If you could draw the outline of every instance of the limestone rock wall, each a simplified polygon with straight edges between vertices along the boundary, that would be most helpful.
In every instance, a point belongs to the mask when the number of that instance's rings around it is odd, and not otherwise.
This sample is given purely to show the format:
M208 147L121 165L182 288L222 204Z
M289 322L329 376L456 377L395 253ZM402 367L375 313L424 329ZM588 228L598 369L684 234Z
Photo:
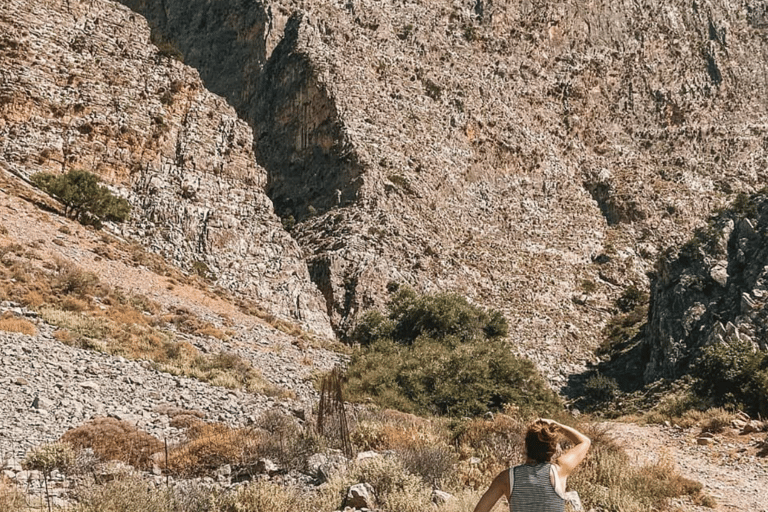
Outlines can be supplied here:
M62 172L78 167L95 173L133 204L132 221L121 227L124 235L135 239L187 269L206 266L218 284L257 299L272 314L298 321L318 333L332 335L322 296L311 281L299 247L283 229L264 190L268 176L254 160L252 132L225 100L206 91L196 71L168 56L150 43L150 31L144 18L125 7L108 1L53 1L8 0L0 15L0 167L24 179L39 171Z
M255 156L268 172L268 189L279 213L300 221L292 233L306 253L311 274L324 295L333 324L343 333L353 324L357 311L385 301L387 281L408 282L423 289L456 290L486 305L502 308L511 320L514 344L546 368L555 382L573 369L599 341L602 324L613 313L612 300L629 284L648 286L646 275L660 249L681 240L738 191L755 189L766 177L766 56L766 6L757 0L659 1L522 1L278 0L251 8L265 10L264 49L242 64L253 71L226 94L256 132ZM197 16L187 2L145 0L142 11L157 28L183 40L178 24L168 24L160 11ZM238 1L206 3L207 27L225 25L242 11ZM202 41L209 30L187 25Z
M123 0L153 25L155 41L171 42L200 73L207 88L227 99L254 130L253 155L267 173L252 179L266 188L280 216L299 221L291 232L324 299L322 307L297 306L303 311L323 311L339 332L348 332L360 310L384 303L388 281L406 282L426 290L454 290L508 314L515 349L530 355L559 384L580 365L599 342L604 321L614 312L612 302L628 284L649 285L646 275L662 248L682 241L737 192L758 189L766 178L767 41L766 3L756 0L525 1L275 0L271 2L232 0ZM181 192L162 201L186 200L191 212L167 224L188 226L199 236L158 235L151 213L140 227L160 247L164 236L200 247L199 240L222 241L232 219L251 216L241 203L221 207L233 216L210 217L200 203L210 185L177 177L177 169L193 168L193 160L176 154L197 141L206 116L190 109L189 126L153 114L184 111L168 78L164 91L147 72L146 101L155 110L126 126L168 159L153 164L99 171L103 176L132 176L143 197L155 189L152 180L176 180ZM220 275L240 264L250 248L233 242L233 261L206 259ZM247 149L227 153L227 142L206 146L214 170L222 160L246 157ZM244 188L221 183L248 179L249 172L225 173L209 182L233 195ZM233 280L258 288L262 266L232 272ZM267 260L266 272L290 273L294 259ZM101 80L121 102L120 72ZM241 140L224 122L210 139ZM273 240L286 238L273 218L275 231L258 235ZM131 38L109 52L126 52L139 43ZM291 282L289 297L298 298L303 277ZM82 148L62 143L62 159ZM87 142L89 128L84 127L75 140ZM93 28L79 44L88 44Z
M707 229L703 229L679 249L660 261L652 286L652 299L643 353L645 382L652 382L660 378L676 378L687 372L705 346L733 339L747 340L753 344L755 350L768 350L768 246L765 241L768 230L768 197L762 192L748 202L742 202L742 208L730 208L712 218Z

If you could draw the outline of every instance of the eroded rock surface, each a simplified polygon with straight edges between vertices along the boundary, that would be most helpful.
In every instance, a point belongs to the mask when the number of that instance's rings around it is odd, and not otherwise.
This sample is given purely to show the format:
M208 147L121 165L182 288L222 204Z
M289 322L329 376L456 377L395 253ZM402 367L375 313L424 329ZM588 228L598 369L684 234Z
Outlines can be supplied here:
M768 310L765 306L768 301L768 246L765 241L768 230L768 198L762 193L739 202L740 207L731 207L712 219L707 229L702 229L677 251L662 259L652 286L652 298L645 343L645 381L651 382L660 378L675 378L687 372L705 346L731 340L749 341L756 350L768 350Z
M628 284L649 285L645 274L661 248L682 240L737 191L754 189L764 180L766 164L766 79L760 64L766 55L766 5L757 1L658 2L544 2L434 1L279 1L249 7L267 13L252 60L243 65L254 71L233 91L223 91L256 132L256 157L268 172L268 189L280 215L300 222L292 233L308 255L310 272L324 295L333 325L345 333L360 310L384 302L388 281L408 282L424 289L456 290L482 303L503 309L511 321L514 342L559 380L598 340L603 322L612 313L612 301ZM185 2L137 2L126 0L162 32L181 41L215 39L220 32L178 22L182 12L196 11ZM241 8L236 2L217 2L218 13L208 9L208 26L230 25ZM190 60L201 51L193 44Z
M0 84L0 167L24 179L39 171L61 172L79 168L96 173L133 204L132 221L123 227L123 235L132 237L184 268L205 273L222 286L255 298L273 314L296 321L321 334L332 336L324 301L311 281L299 247L284 230L264 190L268 176L254 160L252 132L227 103L204 88L197 72L170 57L172 52L152 46L147 21L124 6L106 1L84 2L9 0L0 14L0 61L2 69Z

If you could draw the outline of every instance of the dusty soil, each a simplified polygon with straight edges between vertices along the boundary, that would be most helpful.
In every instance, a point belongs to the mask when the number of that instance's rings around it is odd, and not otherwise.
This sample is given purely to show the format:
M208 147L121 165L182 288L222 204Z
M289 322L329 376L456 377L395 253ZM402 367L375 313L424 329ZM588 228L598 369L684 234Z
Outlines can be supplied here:
M674 426L648 425L612 422L605 424L609 435L624 446L633 462L639 464L655 462L667 457L683 476L702 483L707 494L717 501L716 510L724 512L768 512L768 458L758 455L766 438L765 432L740 435L738 431L730 429L714 436L714 443L700 446L696 441L701 431L699 428L681 429ZM680 502L680 509L700 512L710 509Z

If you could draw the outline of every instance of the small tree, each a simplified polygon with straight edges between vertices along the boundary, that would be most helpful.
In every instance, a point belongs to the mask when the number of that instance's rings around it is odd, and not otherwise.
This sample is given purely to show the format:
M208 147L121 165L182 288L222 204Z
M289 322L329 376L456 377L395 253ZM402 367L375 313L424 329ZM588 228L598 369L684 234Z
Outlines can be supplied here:
M49 173L37 173L31 177L31 181L40 188L61 201L65 207L65 215L75 219L84 224L92 224L100 227L101 220L120 222L127 220L130 213L130 205L126 199L114 196L108 188L99 184L98 176L83 170L72 170L59 176Z
M559 409L561 404L531 361L515 356L503 338L508 334L508 323L501 312L486 310L470 303L464 297L449 293L418 295L412 288L402 287L393 294L386 314L374 310L364 313L352 336L361 346L352 356L348 369L348 390L352 398L357 400L374 399L379 405L409 412L454 416L480 415L488 411L500 411L506 403L540 412Z

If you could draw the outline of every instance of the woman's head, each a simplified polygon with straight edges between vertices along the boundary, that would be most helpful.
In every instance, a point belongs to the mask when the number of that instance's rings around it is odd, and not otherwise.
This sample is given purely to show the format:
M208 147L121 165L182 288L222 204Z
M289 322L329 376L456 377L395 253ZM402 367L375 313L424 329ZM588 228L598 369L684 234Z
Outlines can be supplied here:
M549 462L558 450L558 438L559 438L557 426L543 422L537 421L529 426L525 439L526 451L528 458L541 462Z

